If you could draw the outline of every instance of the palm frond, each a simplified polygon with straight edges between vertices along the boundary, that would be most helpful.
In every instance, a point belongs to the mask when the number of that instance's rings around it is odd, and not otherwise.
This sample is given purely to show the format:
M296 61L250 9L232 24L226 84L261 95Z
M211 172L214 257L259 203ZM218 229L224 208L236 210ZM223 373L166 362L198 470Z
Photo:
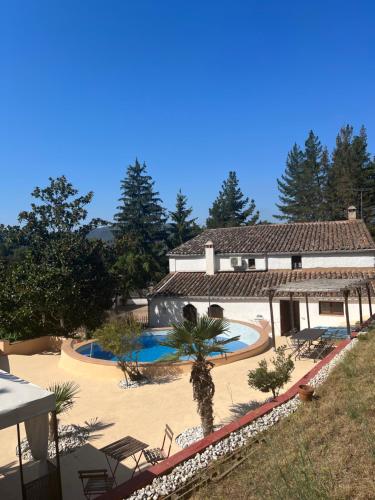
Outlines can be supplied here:
M56 398L56 413L61 414L69 410L73 405L78 393L80 389L79 385L72 381L68 381L64 382L55 382L48 386L47 390L54 393Z

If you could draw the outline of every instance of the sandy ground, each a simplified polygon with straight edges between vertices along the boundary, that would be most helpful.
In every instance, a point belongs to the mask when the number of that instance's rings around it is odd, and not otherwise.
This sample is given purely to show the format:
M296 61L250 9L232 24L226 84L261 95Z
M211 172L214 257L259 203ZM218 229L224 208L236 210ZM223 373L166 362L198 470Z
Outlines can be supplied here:
M58 366L59 354L38 354L30 356L9 356L10 372L41 386L46 386L54 381L75 380L81 387L79 396L72 410L61 418L61 423L82 424L96 419L96 425L88 443L76 452L63 456L61 462L64 499L84 499L82 488L77 476L77 469L108 468L106 460L99 448L129 434L152 446L161 446L164 426L167 422L177 435L188 427L199 425L199 421L188 375L182 375L178 378L163 384L151 385L129 390L122 390L113 381L82 377L78 378ZM270 359L273 355L272 350L261 355L227 365L215 368L213 374L216 390L214 401L215 423L227 422L246 412L249 403L253 400L262 401L267 395L251 389L247 383L247 370L254 368L263 357ZM15 427L0 431L0 500L15 500L20 498L18 464L15 450L17 442ZM313 362L309 360L297 361L292 380L285 388L289 387L312 367ZM133 463L130 459L120 464L116 474L119 484L129 478ZM179 450L178 446L173 442L172 453Z

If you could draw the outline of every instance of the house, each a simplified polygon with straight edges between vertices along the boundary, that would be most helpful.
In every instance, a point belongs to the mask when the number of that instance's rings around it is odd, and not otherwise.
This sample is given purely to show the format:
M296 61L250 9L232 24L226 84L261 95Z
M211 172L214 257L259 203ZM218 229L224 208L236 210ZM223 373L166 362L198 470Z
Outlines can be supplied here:
M270 321L270 310L268 298L268 289L289 282L327 278L332 279L375 279L375 244L364 222L356 218L355 208L348 208L348 220L336 221L257 225L232 228L209 229L169 252L169 273L155 288L149 299L149 318L151 326L160 327L185 319L191 319L204 314L252 323L262 320ZM344 303L342 295L331 293L318 293L309 297L310 326L345 326ZM294 309L293 325L299 328L307 327L307 317L304 297L293 296L293 309L289 303L290 297L278 293L273 300L275 329L276 335L283 335L291 329L291 313ZM359 320L358 296L351 291L348 304L352 324ZM366 293L362 297L363 314L366 319L369 314L369 305ZM375 290L371 284L369 293L374 294Z

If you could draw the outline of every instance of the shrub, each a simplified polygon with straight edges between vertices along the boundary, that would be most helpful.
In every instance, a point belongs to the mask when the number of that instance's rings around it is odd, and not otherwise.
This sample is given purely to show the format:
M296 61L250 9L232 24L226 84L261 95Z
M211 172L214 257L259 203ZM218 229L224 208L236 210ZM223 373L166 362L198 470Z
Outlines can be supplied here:
M141 334L142 328L141 324L135 320L132 316L114 318L95 331L94 336L99 344L104 350L109 351L116 355L118 359L117 364L123 372L126 381L130 380L135 381L140 380L144 378L139 369L138 362L138 356L141 346L139 342L139 338Z
M268 367L267 361L263 359L259 363L258 368L249 371L248 376L248 383L250 387L255 388L266 393L271 391L274 398L278 395L281 388L290 380L294 365L290 355L287 356L285 352L286 347L280 347L276 349L276 357L270 360L274 367L271 371Z

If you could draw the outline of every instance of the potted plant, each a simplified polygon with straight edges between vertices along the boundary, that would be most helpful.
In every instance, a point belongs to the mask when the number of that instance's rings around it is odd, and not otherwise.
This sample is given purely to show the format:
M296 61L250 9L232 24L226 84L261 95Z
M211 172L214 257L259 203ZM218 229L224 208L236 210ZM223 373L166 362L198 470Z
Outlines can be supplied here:
M301 400L306 402L312 400L314 392L314 388L310 386L305 384L301 384L298 389L299 397Z

